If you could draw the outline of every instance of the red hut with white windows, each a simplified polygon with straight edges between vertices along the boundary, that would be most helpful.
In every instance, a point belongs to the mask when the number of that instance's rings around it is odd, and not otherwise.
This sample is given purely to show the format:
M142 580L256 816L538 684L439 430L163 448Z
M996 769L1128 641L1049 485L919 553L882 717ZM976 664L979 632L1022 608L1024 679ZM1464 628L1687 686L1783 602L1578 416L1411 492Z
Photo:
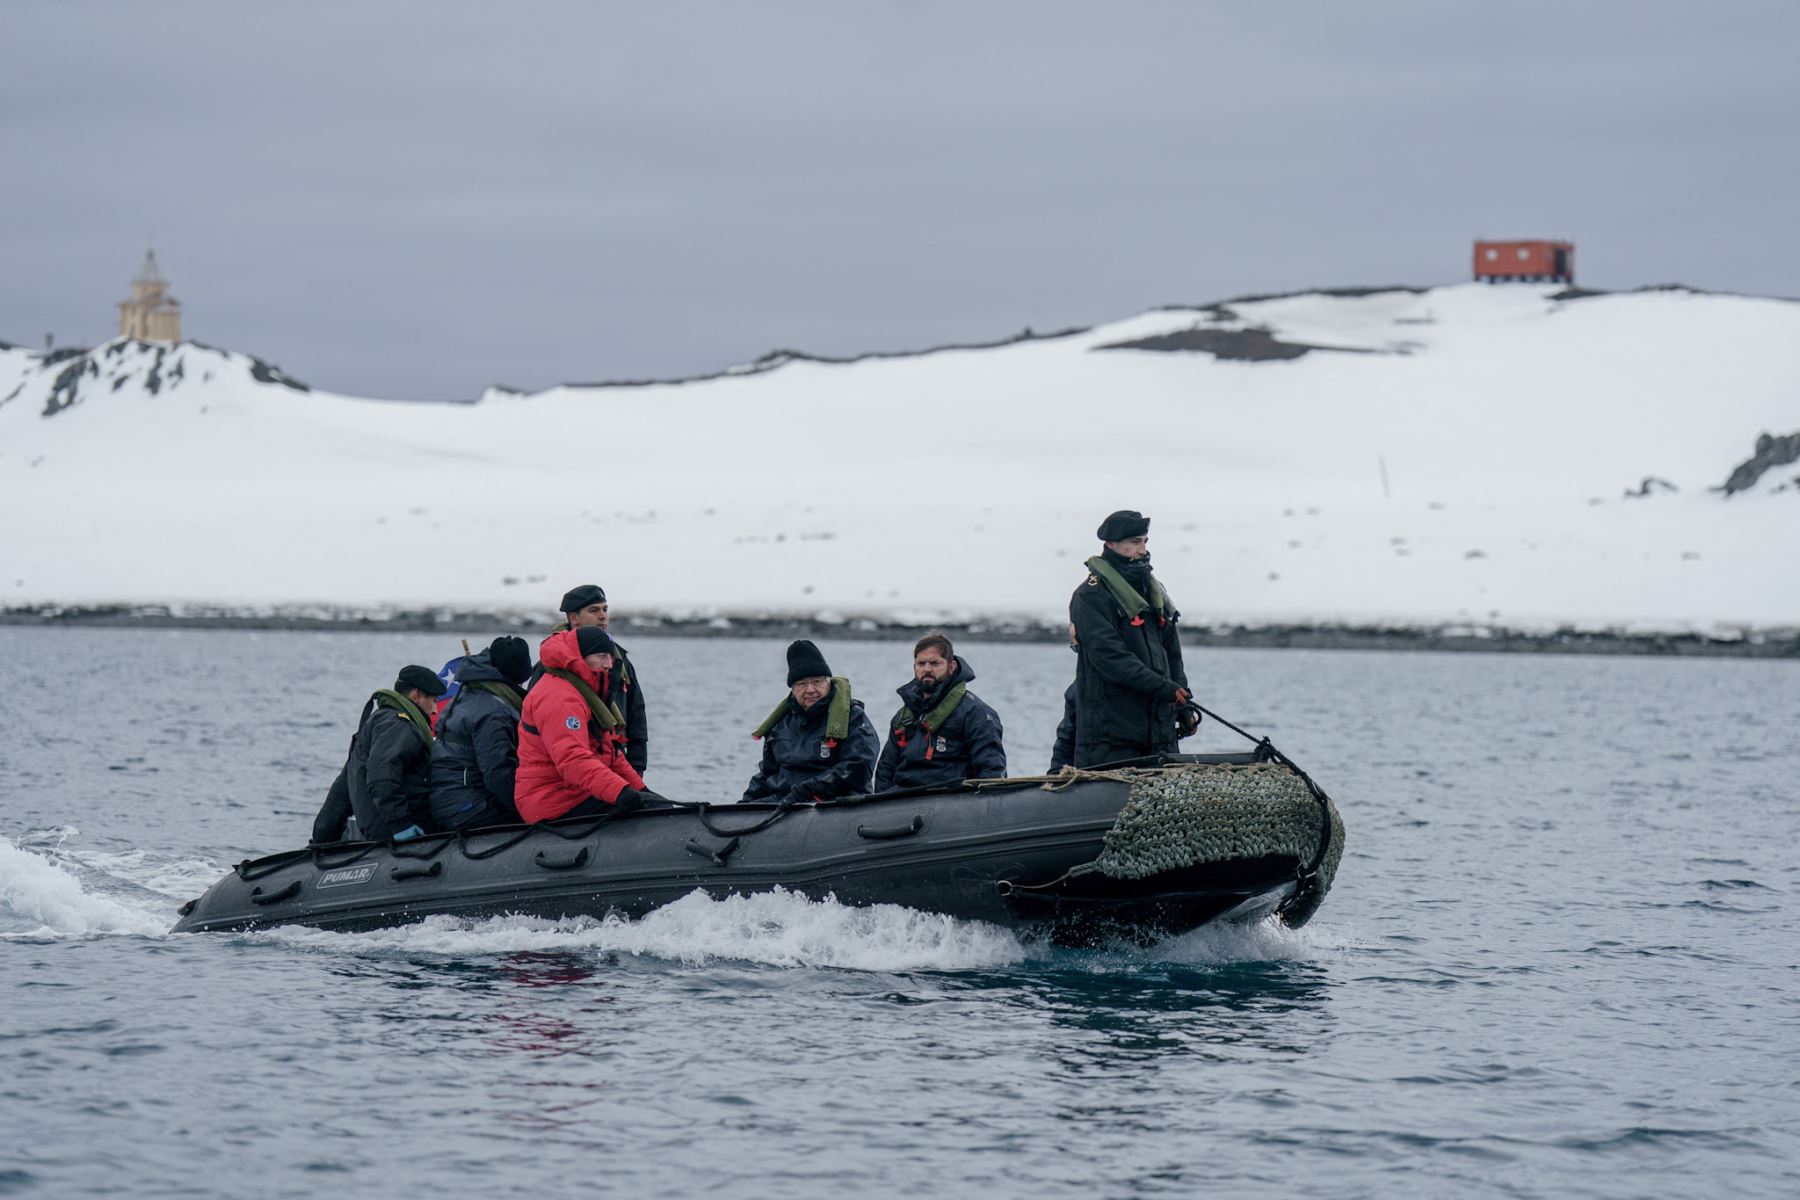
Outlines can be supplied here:
M1571 242L1546 240L1478 241L1474 245L1474 279L1488 283L1509 282L1556 282L1571 286L1574 282L1573 265L1574 247Z

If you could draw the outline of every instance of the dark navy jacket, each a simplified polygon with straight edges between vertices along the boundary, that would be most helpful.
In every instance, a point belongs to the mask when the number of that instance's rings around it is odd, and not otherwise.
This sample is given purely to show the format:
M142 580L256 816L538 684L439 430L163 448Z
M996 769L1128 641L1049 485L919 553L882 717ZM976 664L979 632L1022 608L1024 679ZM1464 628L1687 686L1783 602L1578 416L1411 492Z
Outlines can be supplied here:
M746 802L781 799L799 787L804 793L799 799L826 799L868 792L881 743L861 701L851 700L848 735L834 747L829 745L824 731L836 684L811 710L802 711L789 699L787 711L764 738L761 764L741 799Z
M1075 764L1080 765L1177 748L1175 703L1175 689L1188 687L1177 628L1179 615L1171 605L1163 622L1151 612L1137 625L1104 585L1091 574L1071 597L1070 618L1076 629L1078 664L1075 686L1077 715Z
M464 659L457 673L459 691L439 717L431 761L430 813L436 828L445 829L519 821L514 802L514 781L518 765L518 710L499 697L469 684L480 682L510 687L485 650Z
M876 791L922 786L939 786L970 778L1003 778L1006 772L1002 722L993 709L969 691L939 729L926 732L916 721L930 712L957 683L969 684L976 676L966 660L956 656L956 669L928 698L915 678L896 690L904 705L914 713L914 724L905 730L900 728L902 710L897 710L889 725L889 734L875 773Z

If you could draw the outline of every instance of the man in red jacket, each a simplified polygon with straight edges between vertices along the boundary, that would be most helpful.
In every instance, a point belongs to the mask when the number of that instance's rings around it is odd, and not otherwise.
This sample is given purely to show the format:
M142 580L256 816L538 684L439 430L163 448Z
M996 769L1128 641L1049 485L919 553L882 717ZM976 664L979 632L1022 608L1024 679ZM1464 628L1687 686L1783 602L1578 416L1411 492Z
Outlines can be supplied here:
M610 636L599 627L589 626L553 634L541 644L540 657L544 674L526 695L521 716L515 801L522 820L534 823L564 816L630 812L645 807L646 799L659 800L624 755L625 717L608 697L616 660Z

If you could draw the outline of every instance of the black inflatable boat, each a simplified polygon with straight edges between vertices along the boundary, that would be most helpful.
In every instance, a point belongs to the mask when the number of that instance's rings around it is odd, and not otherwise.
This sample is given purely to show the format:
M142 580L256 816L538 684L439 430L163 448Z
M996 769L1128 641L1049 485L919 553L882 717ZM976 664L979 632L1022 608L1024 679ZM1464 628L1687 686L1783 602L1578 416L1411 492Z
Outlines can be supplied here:
M972 781L954 789L893 792L821 805L686 805L673 809L427 836L404 843L346 843L292 851L244 862L184 908L175 932L239 930L287 924L351 930L402 924L440 913L468 919L512 913L557 918L620 913L633 918L699 889L715 897L782 889L852 905L892 904L1044 932L1061 942L1127 935L1142 940L1178 934L1218 919L1253 920L1274 913L1295 927L1310 917L1329 887L1342 851L1343 827L1330 798L1266 744L1247 754L1171 755L1053 779Z

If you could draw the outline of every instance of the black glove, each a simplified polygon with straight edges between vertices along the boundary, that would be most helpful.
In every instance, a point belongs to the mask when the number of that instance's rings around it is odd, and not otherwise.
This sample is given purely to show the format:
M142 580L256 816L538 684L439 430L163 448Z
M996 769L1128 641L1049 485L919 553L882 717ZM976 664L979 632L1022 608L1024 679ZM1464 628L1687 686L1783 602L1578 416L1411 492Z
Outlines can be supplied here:
M1188 737L1195 733L1201 723L1203 714L1199 706L1190 700L1180 705L1177 710L1177 723L1181 737Z
M810 784L799 784L790 789L783 798L783 803L794 804L811 804L816 802L817 798L815 794L816 785Z
M644 806L644 793L628 785L620 791L614 803L615 814L621 815L641 810Z
M639 790L638 794L645 804L652 804L660 806L670 805L674 803L660 793L646 787Z

